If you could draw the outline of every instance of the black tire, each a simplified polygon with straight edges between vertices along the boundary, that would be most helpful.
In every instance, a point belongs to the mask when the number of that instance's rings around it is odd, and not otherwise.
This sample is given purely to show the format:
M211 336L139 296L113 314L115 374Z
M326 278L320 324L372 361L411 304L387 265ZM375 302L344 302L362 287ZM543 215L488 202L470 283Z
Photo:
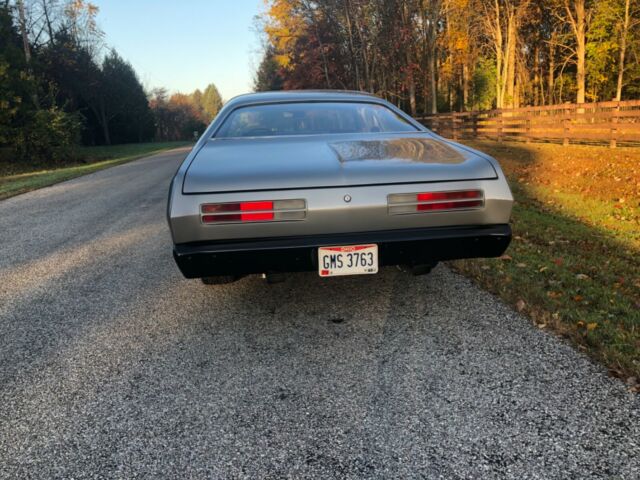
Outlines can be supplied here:
M219 276L205 277L201 278L202 283L206 285L219 285L232 283L240 279L240 276L224 275Z

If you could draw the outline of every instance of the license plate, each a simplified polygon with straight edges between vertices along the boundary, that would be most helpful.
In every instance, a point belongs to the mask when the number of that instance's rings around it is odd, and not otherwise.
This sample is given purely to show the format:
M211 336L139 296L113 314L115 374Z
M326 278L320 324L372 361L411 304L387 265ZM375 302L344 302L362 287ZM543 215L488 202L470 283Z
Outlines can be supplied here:
M319 275L322 277L367 274L374 274L378 272L378 246L374 244L369 245L336 246L328 247L320 247L318 250L318 257Z

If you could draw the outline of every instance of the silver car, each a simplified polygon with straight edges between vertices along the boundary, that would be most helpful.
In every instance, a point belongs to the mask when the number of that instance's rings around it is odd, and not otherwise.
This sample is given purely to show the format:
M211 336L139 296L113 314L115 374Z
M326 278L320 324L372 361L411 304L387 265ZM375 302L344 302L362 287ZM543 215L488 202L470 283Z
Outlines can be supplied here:
M315 271L322 277L377 273L380 266L399 265L415 273L426 273L440 260L501 256L512 238L509 223L513 200L507 181L496 160L480 152L437 136L393 105L375 96L354 92L314 91L287 91L250 94L236 97L225 105L181 165L171 183L168 205L168 219L174 244L174 257L185 278L202 278L205 283L224 283L255 272L275 279L284 272Z

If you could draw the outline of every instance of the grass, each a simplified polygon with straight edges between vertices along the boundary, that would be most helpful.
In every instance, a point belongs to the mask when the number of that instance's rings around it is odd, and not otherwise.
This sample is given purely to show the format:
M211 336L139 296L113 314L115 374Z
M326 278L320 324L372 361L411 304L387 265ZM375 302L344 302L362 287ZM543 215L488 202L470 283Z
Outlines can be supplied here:
M512 217L514 240L502 258L452 262L455 268L468 275L527 315L541 328L548 328L569 339L579 348L607 366L612 374L627 380L632 390L639 391L640 365L640 149L609 149L604 147L510 144L487 142L467 142L472 146L493 155L499 160L507 175L516 201Z
M60 165L34 164L13 162L6 160L0 161L0 200L16 195L57 183L113 166L166 150L188 145L188 142L165 142L161 143L146 143L93 147L79 147L78 156L81 160Z

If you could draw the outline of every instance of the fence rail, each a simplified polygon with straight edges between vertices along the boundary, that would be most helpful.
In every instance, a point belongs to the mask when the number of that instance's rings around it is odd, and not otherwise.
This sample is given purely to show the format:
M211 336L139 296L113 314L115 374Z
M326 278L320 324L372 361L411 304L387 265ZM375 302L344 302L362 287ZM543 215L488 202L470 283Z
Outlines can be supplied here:
M458 112L427 115L417 118L426 126L441 135L455 140L462 139L488 139L500 141L549 142L567 145L571 143L586 144L607 144L614 148L618 146L640 146L640 100L631 100L618 102L605 102L582 104L568 104L483 111Z

